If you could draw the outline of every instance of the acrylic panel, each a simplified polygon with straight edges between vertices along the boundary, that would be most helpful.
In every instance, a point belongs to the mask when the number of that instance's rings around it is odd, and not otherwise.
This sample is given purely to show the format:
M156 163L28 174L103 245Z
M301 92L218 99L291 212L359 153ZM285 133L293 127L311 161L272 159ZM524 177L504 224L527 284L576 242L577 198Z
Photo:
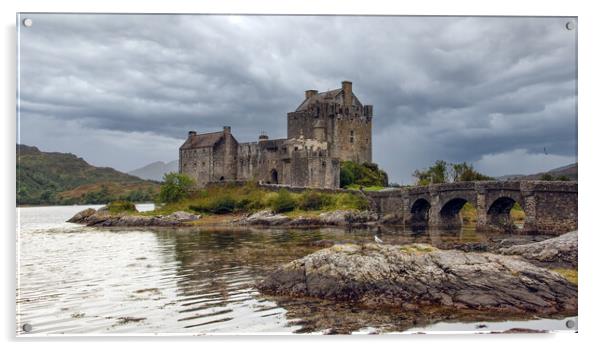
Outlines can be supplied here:
M17 14L17 258L16 333L20 336L69 335L329 334L472 333L577 331L577 17L370 16L22 13Z

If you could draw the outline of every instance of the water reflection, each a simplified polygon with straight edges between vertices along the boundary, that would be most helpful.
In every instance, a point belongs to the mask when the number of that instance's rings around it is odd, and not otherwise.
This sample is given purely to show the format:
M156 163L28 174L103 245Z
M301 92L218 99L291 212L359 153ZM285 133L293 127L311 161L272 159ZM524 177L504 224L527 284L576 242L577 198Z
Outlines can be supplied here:
M387 227L353 230L330 229L306 230L274 229L148 229L142 230L89 228L64 222L82 207L54 207L49 208L28 208L20 210L19 253L17 303L17 327L26 322L33 326L32 333L108 333L113 332L160 333L214 333L347 332L368 327L388 331L402 331L410 327L423 326L439 320L462 319L462 315L445 312L430 312L400 313L394 310L374 312L352 305L315 300L278 298L263 296L253 285L277 266L336 243L359 243L372 242L375 233L387 244L428 243L441 248L485 248L513 239L536 240L545 238L480 233L472 229L414 231Z

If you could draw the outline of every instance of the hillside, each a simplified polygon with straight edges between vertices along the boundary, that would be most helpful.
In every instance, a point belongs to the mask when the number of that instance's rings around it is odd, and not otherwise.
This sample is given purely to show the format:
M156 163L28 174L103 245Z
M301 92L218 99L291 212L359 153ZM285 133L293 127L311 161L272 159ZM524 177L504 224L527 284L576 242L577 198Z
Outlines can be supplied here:
M122 198L126 198L137 201L151 201L159 186L156 182L146 181L134 176L123 173L108 167L94 167L72 153L44 152L35 147L23 145L17 145L16 149L17 155L16 173L17 177L17 205L34 204L48 204L105 203L111 200Z
M160 161L154 162L142 167L128 172L128 174L144 179L158 181L162 181L164 173L174 172L178 172L178 160L175 160L167 163Z
M550 171L527 175L507 175L496 178L502 180L539 180L546 175L550 175L554 179L562 178L566 178L572 181L577 181L578 177L578 163L574 163L565 166L549 170Z

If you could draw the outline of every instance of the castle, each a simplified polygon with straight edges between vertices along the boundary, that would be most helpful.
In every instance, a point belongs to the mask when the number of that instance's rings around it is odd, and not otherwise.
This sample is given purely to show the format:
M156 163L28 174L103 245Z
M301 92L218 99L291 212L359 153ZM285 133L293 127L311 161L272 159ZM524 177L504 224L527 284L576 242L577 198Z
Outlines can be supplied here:
M352 90L352 82L343 81L341 88L320 93L316 90L307 90L303 101L295 111L287 114L287 138L270 140L266 134L260 135L258 142L239 143L233 135L229 126L225 126L222 131L202 134L190 131L186 140L179 150L179 172L186 174L196 180L198 186L203 187L209 182L239 180L253 180L274 184L283 184L302 187L339 188L340 182L340 161L348 160L360 163L372 162L372 105L362 105Z

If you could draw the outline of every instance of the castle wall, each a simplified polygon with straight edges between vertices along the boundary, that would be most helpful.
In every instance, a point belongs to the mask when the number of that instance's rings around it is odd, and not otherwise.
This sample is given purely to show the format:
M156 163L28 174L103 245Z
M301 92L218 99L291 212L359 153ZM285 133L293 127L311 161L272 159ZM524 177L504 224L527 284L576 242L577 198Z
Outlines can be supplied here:
M332 133L334 139L332 143L332 155L343 161L348 160L360 163L368 162L372 163L372 142L371 137L372 133L371 126L371 117L357 116L354 110L351 115L337 115L334 121L334 129ZM355 110L356 108L352 106L350 109Z
M318 139L322 137L330 144L331 155L343 161L349 160L361 163L372 162L372 106L364 106L358 105L346 106L339 104L331 104L321 103L313 106L307 111L292 112L287 114L287 135L288 139L301 137ZM316 127L318 124L323 127Z
M180 150L180 173L184 173L187 174L195 180L198 186L202 187L207 183L213 180L213 167L210 165L214 164L213 153L213 147L204 147L202 148Z

